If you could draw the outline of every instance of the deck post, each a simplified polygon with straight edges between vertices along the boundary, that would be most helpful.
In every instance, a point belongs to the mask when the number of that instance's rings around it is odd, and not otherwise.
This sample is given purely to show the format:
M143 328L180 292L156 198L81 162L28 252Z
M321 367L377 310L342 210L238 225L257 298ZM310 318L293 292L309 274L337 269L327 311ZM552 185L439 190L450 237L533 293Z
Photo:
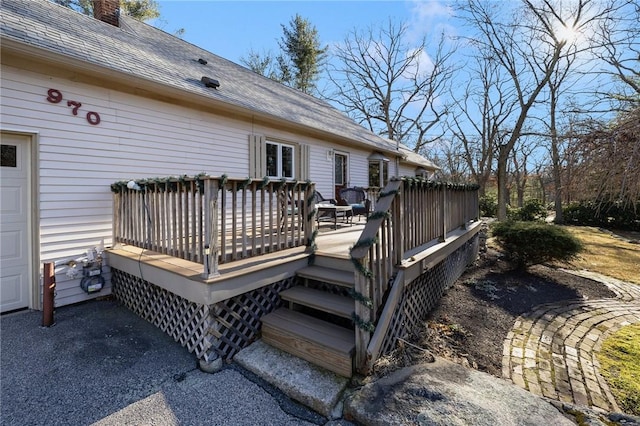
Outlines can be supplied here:
M392 253L393 266L401 264L405 247L405 239L404 228L405 224L404 217L406 205L405 204L405 199L403 191L406 185L402 184L396 196L396 200L391 209L393 227L392 228L392 232L394 233Z
M218 194L219 184L217 179L206 178L204 181L204 228L204 262L203 278L208 279L219 275L218 266L218 257L219 253L218 240Z
M305 187L304 198L302 202L302 210L305 214L304 221L304 231L305 245L309 248L315 244L312 240L316 225L315 216L317 213L313 213L316 209L314 192L315 194L315 184L311 183Z
M441 189L441 210L442 226L442 230L441 228L442 233L440 237L440 242L444 242L446 240L447 228L447 204L446 183L443 183Z
M462 193L462 203L463 219L462 217L463 222L461 225L461 229L465 230L468 229L469 216L468 197L468 195L471 193L467 190L465 189L461 191Z
M370 324L372 320L372 313L371 309L361 302L355 301L355 319L359 319L355 325L355 366L356 370L363 374L367 374L368 363L368 348L372 333L364 328L364 324ZM355 271L355 283L354 290L360 294L363 299L371 299L370 279L359 271ZM369 261L368 255L360 260L363 265L368 265Z

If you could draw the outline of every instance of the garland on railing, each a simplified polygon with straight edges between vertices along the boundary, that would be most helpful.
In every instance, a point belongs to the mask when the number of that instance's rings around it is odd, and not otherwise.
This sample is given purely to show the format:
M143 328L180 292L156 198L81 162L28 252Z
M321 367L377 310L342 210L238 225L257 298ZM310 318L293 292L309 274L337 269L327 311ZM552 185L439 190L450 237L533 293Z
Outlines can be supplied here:
M313 265L315 261L315 254L317 250L316 238L318 234L319 230L315 229L308 240L307 245L310 249L311 253L308 259L308 265ZM314 206L314 209L310 211L307 215L307 223L311 222L312 224L318 209ZM314 202L315 198L315 194L312 192L306 200L306 204L307 210ZM313 183L310 180L306 180L302 189L305 190Z
M371 239L360 240L350 249L350 256L351 260L357 272L358 272L368 279L373 279L373 272L363 265L361 261L353 256L353 250L357 248L366 247L370 247L378 242L378 238L369 238ZM350 290L349 295L357 302L369 309L373 309L373 303L371 299L354 290ZM372 332L375 330L375 326L372 322L364 321L354 312L352 315L352 320L357 327L368 332Z
M401 191L397 190L389 190L391 191L384 192L380 192L380 193L378 197L379 199L382 198L386 197L390 195L395 195L399 193Z
M358 292L355 289L351 288L348 290L348 294L356 301L360 303L366 307L370 309L373 309L373 303L371 299Z
M286 178L282 178L278 183L274 185L274 189L277 191L281 190L287 183L287 179Z
M251 184L252 180L250 177L247 177L246 179L238 184L236 188L236 191L239 191L244 190Z
M266 176L264 176L261 182L258 184L257 189L261 190L268 186L269 182L270 182L268 177Z
M375 331L375 326L372 322L366 321L361 318L354 312L352 314L352 320L357 327L367 332L371 333Z
M111 192L116 193L116 194L122 192L125 187L126 189L127 183L123 181L117 181L119 182L115 182L110 185Z
M351 261L358 272L359 272L363 275L368 279L373 277L373 272L369 269L364 266L359 260L353 257L351 257Z
M110 186L112 193L120 193L127 189L129 182L134 181L140 188L140 190L145 191L152 185L156 185L160 191L177 191L179 182L181 184L185 183L191 178L196 184L196 189L200 192L204 191L204 179L209 177L208 173L202 172L190 178L187 174L176 177L165 177L147 178L135 180L119 181L111 184ZM222 186L226 181L226 175L222 175L221 182Z
M433 188L435 189L444 188L452 190L462 190L466 191L479 189L479 185L475 183L456 183L444 181L438 181L430 180L420 177L405 176L400 179L407 184L409 188L414 185L425 188Z
M195 181L196 185L197 191L203 194L204 192L204 178L208 177L207 173L202 172L194 176Z
M319 230L315 229L308 240L307 245L311 250L312 254L316 254L315 253L317 249L317 246L315 241ZM312 262L309 263L312 264Z

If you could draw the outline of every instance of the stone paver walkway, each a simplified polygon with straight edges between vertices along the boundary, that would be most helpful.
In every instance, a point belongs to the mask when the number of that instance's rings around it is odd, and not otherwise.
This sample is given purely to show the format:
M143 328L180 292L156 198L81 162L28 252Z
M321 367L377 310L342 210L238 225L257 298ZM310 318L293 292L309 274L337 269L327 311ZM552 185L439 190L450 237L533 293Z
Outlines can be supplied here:
M640 285L631 284L588 271L566 271L604 283L618 296L614 299L592 300L579 300L541 305L529 313L518 317L504 342L502 375L519 386L537 395L579 405L595 407L608 411L621 411L599 371L599 364L596 355L606 337L627 325L640 322Z

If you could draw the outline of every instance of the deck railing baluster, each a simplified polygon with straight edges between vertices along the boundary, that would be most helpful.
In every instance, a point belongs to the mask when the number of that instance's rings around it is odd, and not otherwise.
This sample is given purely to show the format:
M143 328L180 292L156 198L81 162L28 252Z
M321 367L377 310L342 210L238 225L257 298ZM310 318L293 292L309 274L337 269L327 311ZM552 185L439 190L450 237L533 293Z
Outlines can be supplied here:
M355 265L355 294L359 295L355 303L356 327L356 368L364 373L368 370L367 360L374 358L378 355L370 353L368 347L371 337L371 325L375 326L377 319L374 315L380 311L383 297L407 253L433 241L444 241L448 232L464 225L478 214L468 215L468 205L477 206L477 189L455 186L448 189L445 183L434 184L433 182L395 179L390 181L380 193L381 195L358 241L351 250L351 256ZM369 309L364 301L368 299L372 303ZM378 341L371 343L377 347Z
M313 184L293 182L264 182L260 180L232 179L200 176L193 178L173 178L141 182L142 190L136 190L124 187L113 195L113 229L114 243L124 243L200 263L204 263L205 247L213 234L217 235L216 245L220 263L308 244L316 224L306 216L308 212L306 202L313 190ZM216 224L209 224L218 232L208 233L205 223L211 220L212 214L205 211L210 208L205 189L210 181L216 182L217 200Z

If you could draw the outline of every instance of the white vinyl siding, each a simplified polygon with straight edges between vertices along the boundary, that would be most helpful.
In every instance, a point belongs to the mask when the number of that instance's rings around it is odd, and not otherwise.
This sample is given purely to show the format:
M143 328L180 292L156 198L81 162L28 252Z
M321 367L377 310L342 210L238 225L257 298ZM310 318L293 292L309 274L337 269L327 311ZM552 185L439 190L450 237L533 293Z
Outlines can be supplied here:
M225 174L236 177L246 177L248 154L245 142L248 132L244 124L209 114L105 89L75 83L62 79L52 78L2 65L2 129L37 133L39 165L39 201L40 263L79 258L91 247L103 248L112 245L112 195L109 185L116 181L138 178L174 175L194 175L204 172L214 175ZM108 287L88 297L79 286L79 279L71 279L66 274L68 268L63 265L56 268L56 307L107 294L110 290L108 267L103 268ZM47 92L52 87L62 92L65 101L57 104L46 102ZM100 113L101 121L97 126L90 125L83 116L88 110ZM73 116L65 100L76 100L82 103L78 116Z
M399 176L415 176L415 174L416 166L414 166L404 163L400 163L399 172Z
M9 62L2 64L1 129L37 134L34 156L38 175L38 228L40 243L38 264L81 258L88 249L110 247L112 243L112 196L110 185L115 181L166 176L195 175L203 172L213 176L225 174L231 178L264 177L264 169L251 169L255 164L246 143L250 135L263 142L267 139L263 135L294 147L294 178L300 180L310 179L325 196L333 197L333 162L327 158L327 152L338 149L349 153L349 185L354 186L367 186L367 150L338 146L308 136L183 107L14 67ZM103 271L108 285L100 292L88 296L79 286L80 279L69 278L66 274L68 268L63 265L56 267L56 307L108 294L110 289L108 265ZM56 104L47 102L47 91L52 88L59 90L65 101ZM96 111L102 120L96 127L85 120L86 111ZM67 99L82 102L78 115L74 116L66 105Z

